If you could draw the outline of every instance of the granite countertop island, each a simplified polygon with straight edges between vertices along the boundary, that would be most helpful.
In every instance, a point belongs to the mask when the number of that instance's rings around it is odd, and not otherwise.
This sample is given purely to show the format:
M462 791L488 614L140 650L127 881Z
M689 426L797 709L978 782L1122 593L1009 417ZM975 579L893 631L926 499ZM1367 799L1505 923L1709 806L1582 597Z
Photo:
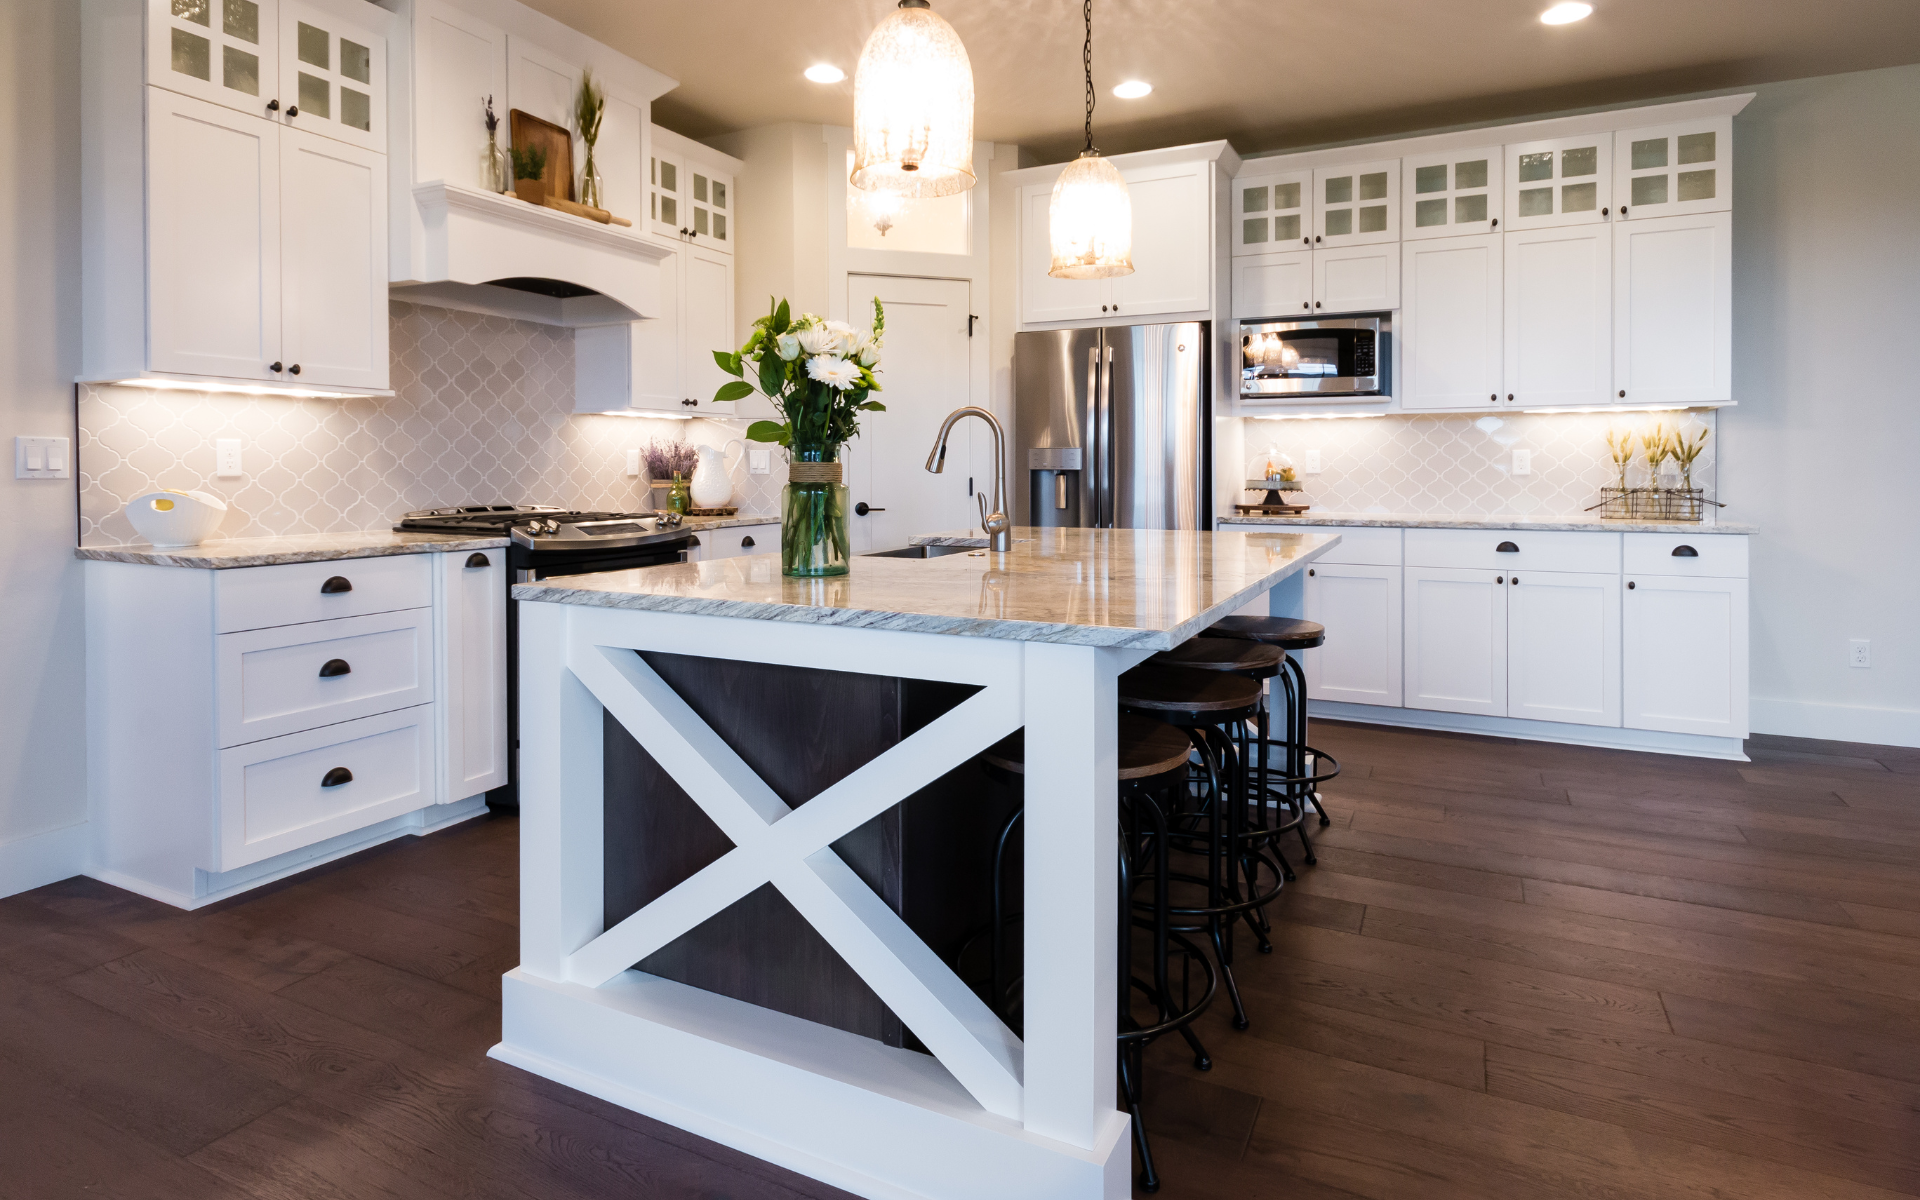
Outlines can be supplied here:
M1704 535L1757 535L1758 526L1728 522L1641 521L1604 519L1586 514L1527 516L1460 516L1400 513L1310 511L1300 515L1238 514L1219 517L1219 524L1277 527L1360 527L1482 529L1659 533L1696 533Z
M521 963L503 978L501 1060L858 1194L946 1200L1119 1200L1132 1194L1129 1118L1116 1105L1119 676L1160 649L1174 646L1298 574L1340 540L1334 532L1017 529L1010 553L961 546L939 557L856 556L842 578L785 579L776 553L518 584L521 792ZM982 916L992 846L1011 803L1023 805L1023 1036L1012 1032L944 958ZM979 753L1023 729L1027 751L1018 792L981 774Z
M81 559L204 569L225 569L423 553L457 552L506 547L507 538L380 530L210 540L197 546L159 548L146 543L78 547L74 555Z

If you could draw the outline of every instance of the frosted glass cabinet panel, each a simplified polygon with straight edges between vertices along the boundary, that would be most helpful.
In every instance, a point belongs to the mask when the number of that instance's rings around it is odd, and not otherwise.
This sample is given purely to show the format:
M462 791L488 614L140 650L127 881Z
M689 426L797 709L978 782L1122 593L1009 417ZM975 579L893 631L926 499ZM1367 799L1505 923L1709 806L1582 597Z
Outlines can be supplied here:
M1610 221L1614 202L1612 168L1614 137L1609 133L1505 146L1505 230L1520 230L1569 225L1594 224Z
M1315 247L1369 244L1399 241L1400 234L1400 159L1317 168L1312 179L1313 235Z
M241 111L266 116L268 103L280 97L277 0L148 0L147 31L147 83Z
M1622 219L1651 219L1730 210L1732 201L1731 117L1718 117L1696 122L1619 131L1614 136L1614 194Z
M386 39L363 25L334 15L329 9L297 0L281 0L279 43L282 115L288 126L384 154L386 147ZM246 0L219 0L224 4Z
M1502 147L1493 146L1472 150L1440 152L1402 159L1402 240L1409 240L1499 232L1504 201Z
M1300 171L1269 175L1244 175L1233 181L1234 208L1232 232L1234 255L1277 253L1311 247L1313 234L1311 196L1313 181L1312 172Z

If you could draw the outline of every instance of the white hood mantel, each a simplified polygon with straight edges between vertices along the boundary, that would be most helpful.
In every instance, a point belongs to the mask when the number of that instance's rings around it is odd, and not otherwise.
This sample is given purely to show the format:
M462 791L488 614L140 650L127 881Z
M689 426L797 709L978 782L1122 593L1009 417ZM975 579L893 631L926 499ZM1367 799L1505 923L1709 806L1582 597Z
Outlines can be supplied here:
M413 187L412 196L420 239L411 279L392 281L391 292L396 299L570 327L617 325L662 315L660 261L673 252L623 227L611 226L499 194L433 180Z

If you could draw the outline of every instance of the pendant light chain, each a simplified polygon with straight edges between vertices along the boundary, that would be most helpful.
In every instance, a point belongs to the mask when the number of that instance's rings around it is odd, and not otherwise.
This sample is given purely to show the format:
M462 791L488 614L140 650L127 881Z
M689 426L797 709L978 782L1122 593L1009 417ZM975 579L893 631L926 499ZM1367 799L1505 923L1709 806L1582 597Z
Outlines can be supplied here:
M1084 0L1085 41L1083 47L1083 63L1086 90L1085 111L1085 151L1094 152L1092 124L1095 101L1095 93L1092 76L1092 33L1091 28L1092 0Z

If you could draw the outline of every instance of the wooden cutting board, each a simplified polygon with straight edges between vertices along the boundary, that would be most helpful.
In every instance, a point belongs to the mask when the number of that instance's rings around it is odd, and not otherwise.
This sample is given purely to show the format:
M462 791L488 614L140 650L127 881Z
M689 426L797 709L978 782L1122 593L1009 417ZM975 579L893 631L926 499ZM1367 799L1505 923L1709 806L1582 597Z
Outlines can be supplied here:
M517 109L512 109L509 114L511 144L517 148L545 147L547 155L546 164L541 179L549 196L569 201L574 200L572 150L572 135L567 129Z

